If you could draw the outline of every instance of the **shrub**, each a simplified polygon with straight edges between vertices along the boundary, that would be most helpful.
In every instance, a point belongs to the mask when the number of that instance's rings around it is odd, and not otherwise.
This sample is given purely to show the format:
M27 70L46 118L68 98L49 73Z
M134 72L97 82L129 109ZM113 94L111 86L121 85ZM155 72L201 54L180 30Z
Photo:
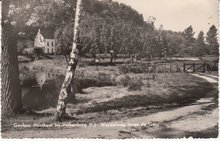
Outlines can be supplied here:
M79 67L87 67L89 63L85 61L79 61L78 64Z
M143 85L142 79L140 78L132 78L134 79L130 79L128 83L128 90L132 91L141 90L141 88Z
M155 70L155 66L154 66L147 64L125 64L127 65L123 65L119 67L119 71L121 74L132 73L144 73L148 72L149 73L153 73Z
M120 75L115 79L117 80L115 80L117 85L124 85L122 86L127 87L130 80L130 77L127 75Z
M145 72L145 68L143 66L139 65L135 64L137 65L130 64L128 65L123 65L119 67L119 71L121 74L132 73L141 73Z
M98 74L98 80L101 81L107 81L111 82L111 78L112 80L111 75L110 73L100 72Z
M149 79L146 84L146 87L150 88L151 86Z

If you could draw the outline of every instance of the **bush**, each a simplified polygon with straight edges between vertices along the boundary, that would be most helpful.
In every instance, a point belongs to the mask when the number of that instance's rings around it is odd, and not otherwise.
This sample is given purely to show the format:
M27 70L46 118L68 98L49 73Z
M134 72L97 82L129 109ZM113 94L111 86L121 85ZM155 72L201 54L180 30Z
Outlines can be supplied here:
M151 86L150 81L149 83L149 79L146 84L146 87L150 88Z
M89 63L85 61L79 61L78 64L79 67L87 67Z
M98 80L101 81L106 81L111 82L112 81L111 78L112 80L111 75L110 73L100 72L98 74Z
M128 87L128 90L132 91L141 90L141 88L143 85L142 79L137 77L133 78L130 78L129 75L120 75L116 77L115 81L117 85L121 85L125 87Z
M142 67L144 66L139 65L135 65L131 64L129 65L123 65L119 67L119 71L121 74L132 73L141 73L145 72L145 68Z
M147 64L125 64L127 65L123 65L119 67L119 71L121 74L132 73L153 73L155 70L155 66L154 66Z
M141 90L141 88L143 85L142 79L140 78L132 78L134 79L130 79L128 83L128 90L132 91Z
M120 85L124 85L122 86L127 87L130 80L130 77L127 75L120 75L116 78L115 82L116 80L116 84Z

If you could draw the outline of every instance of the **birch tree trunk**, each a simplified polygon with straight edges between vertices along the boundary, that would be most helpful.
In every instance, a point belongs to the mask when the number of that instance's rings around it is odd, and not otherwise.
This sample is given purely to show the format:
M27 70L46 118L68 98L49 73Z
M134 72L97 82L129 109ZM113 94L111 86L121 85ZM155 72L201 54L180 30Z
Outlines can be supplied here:
M58 100L56 115L56 120L60 120L65 117L66 111L67 100L69 95L71 91L71 86L73 82L74 75L78 60L79 50L80 50L79 41L79 30L78 32L79 25L80 13L82 0L77 0L76 11L75 16L74 33L73 41L72 50L70 54L70 60L68 64L69 64L65 78L61 88Z
M10 23L10 22L7 17L10 0L3 0L2 3L2 32L1 63L1 103L2 117L7 117L19 112L22 108L21 93L19 77L18 60L17 56L16 37L14 28Z

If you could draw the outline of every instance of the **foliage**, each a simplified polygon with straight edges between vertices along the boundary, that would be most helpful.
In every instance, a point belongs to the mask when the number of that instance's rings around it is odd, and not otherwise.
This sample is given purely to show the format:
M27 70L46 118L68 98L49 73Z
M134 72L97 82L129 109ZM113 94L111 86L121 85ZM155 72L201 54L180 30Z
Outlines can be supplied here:
M128 90L130 91L134 91L141 90L141 88L143 85L142 79L140 78L135 77L135 78L130 79L128 83Z
M207 33L207 39L206 37L207 47L208 45L210 55L218 55L219 53L219 48L218 50L219 46L217 39L217 29L213 24L213 27L212 25Z
M132 73L151 73L155 72L155 67L156 67L155 65L151 65L142 63L136 63L134 64L127 64L119 66L119 73L123 74Z
M122 75L117 76L115 82L116 80L116 84L118 85L122 85L124 87L128 87L129 92L130 91L134 91L141 90L141 88L143 85L142 79L138 77L130 77L130 76L126 74L122 74Z
M186 47L190 47L192 44L194 40L194 37L193 37L195 33L193 30L192 26L190 26L184 30L183 35L185 37L186 41Z
M129 75L120 75L116 77L116 83L119 85L124 85L122 86L127 87L129 82L131 78L130 79Z
M158 29L155 28L154 23L157 19L151 16L147 21L144 21L143 16L129 6L108 0L103 1L95 0L83 0L80 27L80 44L82 47L80 55L90 54L95 58L99 54L107 54L112 50L111 60L117 56L117 54L128 54L132 59L136 56L149 60L155 57L163 58L175 56L199 56L206 55L209 49L209 54L218 54L217 34L217 30L213 25L207 34L207 47L204 43L204 36L200 35L197 40L194 37L193 27L191 25L182 32L174 32L170 30L164 30L162 26ZM69 54L72 45L73 37L73 31L76 0L32 0L32 3L28 0L12 0L8 17L11 17L11 22L16 26L18 38L28 38L33 40L38 28L45 29L51 29L55 32L56 45L60 54Z
M121 74L132 73L144 73L146 69L145 65L141 64L125 64L127 65L123 65L119 66L119 71Z
M198 36L195 42L195 47L194 45L193 52L194 56L202 56L206 54L208 54L208 48L206 46L204 39L204 33L205 32L201 31Z

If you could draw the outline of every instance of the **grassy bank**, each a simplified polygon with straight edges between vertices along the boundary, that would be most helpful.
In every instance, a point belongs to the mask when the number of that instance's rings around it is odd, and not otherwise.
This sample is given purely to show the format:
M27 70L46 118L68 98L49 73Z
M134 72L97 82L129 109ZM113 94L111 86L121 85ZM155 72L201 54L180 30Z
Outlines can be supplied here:
M171 103L182 104L188 103L196 100L200 98L205 96L208 92L214 89L213 86L204 80L190 75L186 73L171 73L156 74L146 73L136 74L130 73L125 75L131 78L135 78L129 81L133 82L137 79L140 79L141 81L139 90L132 91L126 84L126 87L123 83L128 83L129 80L122 80L126 82L120 82L118 81L123 74L119 74L118 68L115 66L98 66L100 67L93 66L79 65L76 72L76 92L83 93L83 95L79 94L76 98L83 102L79 102L72 107L75 113L70 114L79 114L84 113L105 111L107 110L125 108L130 108L140 106L155 105ZM52 70L60 69L64 71L59 72L64 74L67 66L64 59L58 59L56 60L41 60L33 62L27 65L30 68L39 68L43 66L47 66L46 70L47 69L54 69Z
M155 80L143 80L143 85L140 91L131 91L125 87L121 86L109 87L104 87L100 88L94 87L83 90L88 95L79 95L79 98L86 99L90 99L86 103L82 103L77 106L81 107L79 109L76 113L81 114L79 113L96 112L105 111L113 109L130 108L141 106L157 105L164 104L169 104L174 103L179 105L183 105L194 101L205 96L209 92L214 89L212 85L202 79L186 74L177 73L175 74L161 74L157 75ZM134 77L146 78L151 77L146 74L139 74ZM130 74L131 76L135 74Z
M144 115L160 110L164 109L178 106L185 105L207 95L207 94L211 92L210 96L217 99L218 95L217 91L212 92L215 88L204 80L187 74L179 73L174 74L161 74L157 75L155 80L143 80L143 85L139 91L130 91L128 88L121 85L114 86L96 87L90 87L83 90L84 94L77 94L76 98L78 102L75 104L68 104L67 112L70 117L67 121L64 121L64 123L82 123L99 122L115 120L119 120L126 117L132 117ZM54 123L53 118L56 108L50 108L42 111L34 112L26 112L20 115L6 119L2 119L2 123L3 131L12 130L18 130L17 128L13 128L13 123L23 123L28 124L39 123ZM129 74L130 77L136 77L147 78L151 75L144 74ZM26 130L29 128L19 128L19 130ZM35 128L33 130L43 129L45 128ZM51 128L46 128L48 130Z
M96 66L78 66L76 76L78 80L77 87L81 87L80 92L76 94L77 103L73 104L68 104L67 109L68 119L61 123L83 123L88 124L92 122L104 122L139 116L144 116L150 113L157 112L161 110L170 109L189 104L203 97L209 96L217 99L218 97L217 85L215 86L200 78L184 73L169 73L157 74L154 79L152 79L154 74L150 73L142 73L138 74L130 73L126 74L130 79L140 79L142 82L139 90L133 90L129 89L129 85L124 85L119 80L124 77L124 74L119 74L117 66L99 66L98 71ZM14 123L22 124L47 123L55 123L53 116L56 110L54 107L53 107L40 111L28 112L26 111L20 115L18 115L6 119L2 119L2 132L7 134L7 131L16 131L31 130L35 131L44 130L49 130L52 128L15 128ZM47 66L48 69L64 69L60 72L65 74L66 65L64 60L60 60L56 61L52 60L43 60L29 63L29 68L36 66L41 67L42 65ZM53 130L62 128L53 128Z

